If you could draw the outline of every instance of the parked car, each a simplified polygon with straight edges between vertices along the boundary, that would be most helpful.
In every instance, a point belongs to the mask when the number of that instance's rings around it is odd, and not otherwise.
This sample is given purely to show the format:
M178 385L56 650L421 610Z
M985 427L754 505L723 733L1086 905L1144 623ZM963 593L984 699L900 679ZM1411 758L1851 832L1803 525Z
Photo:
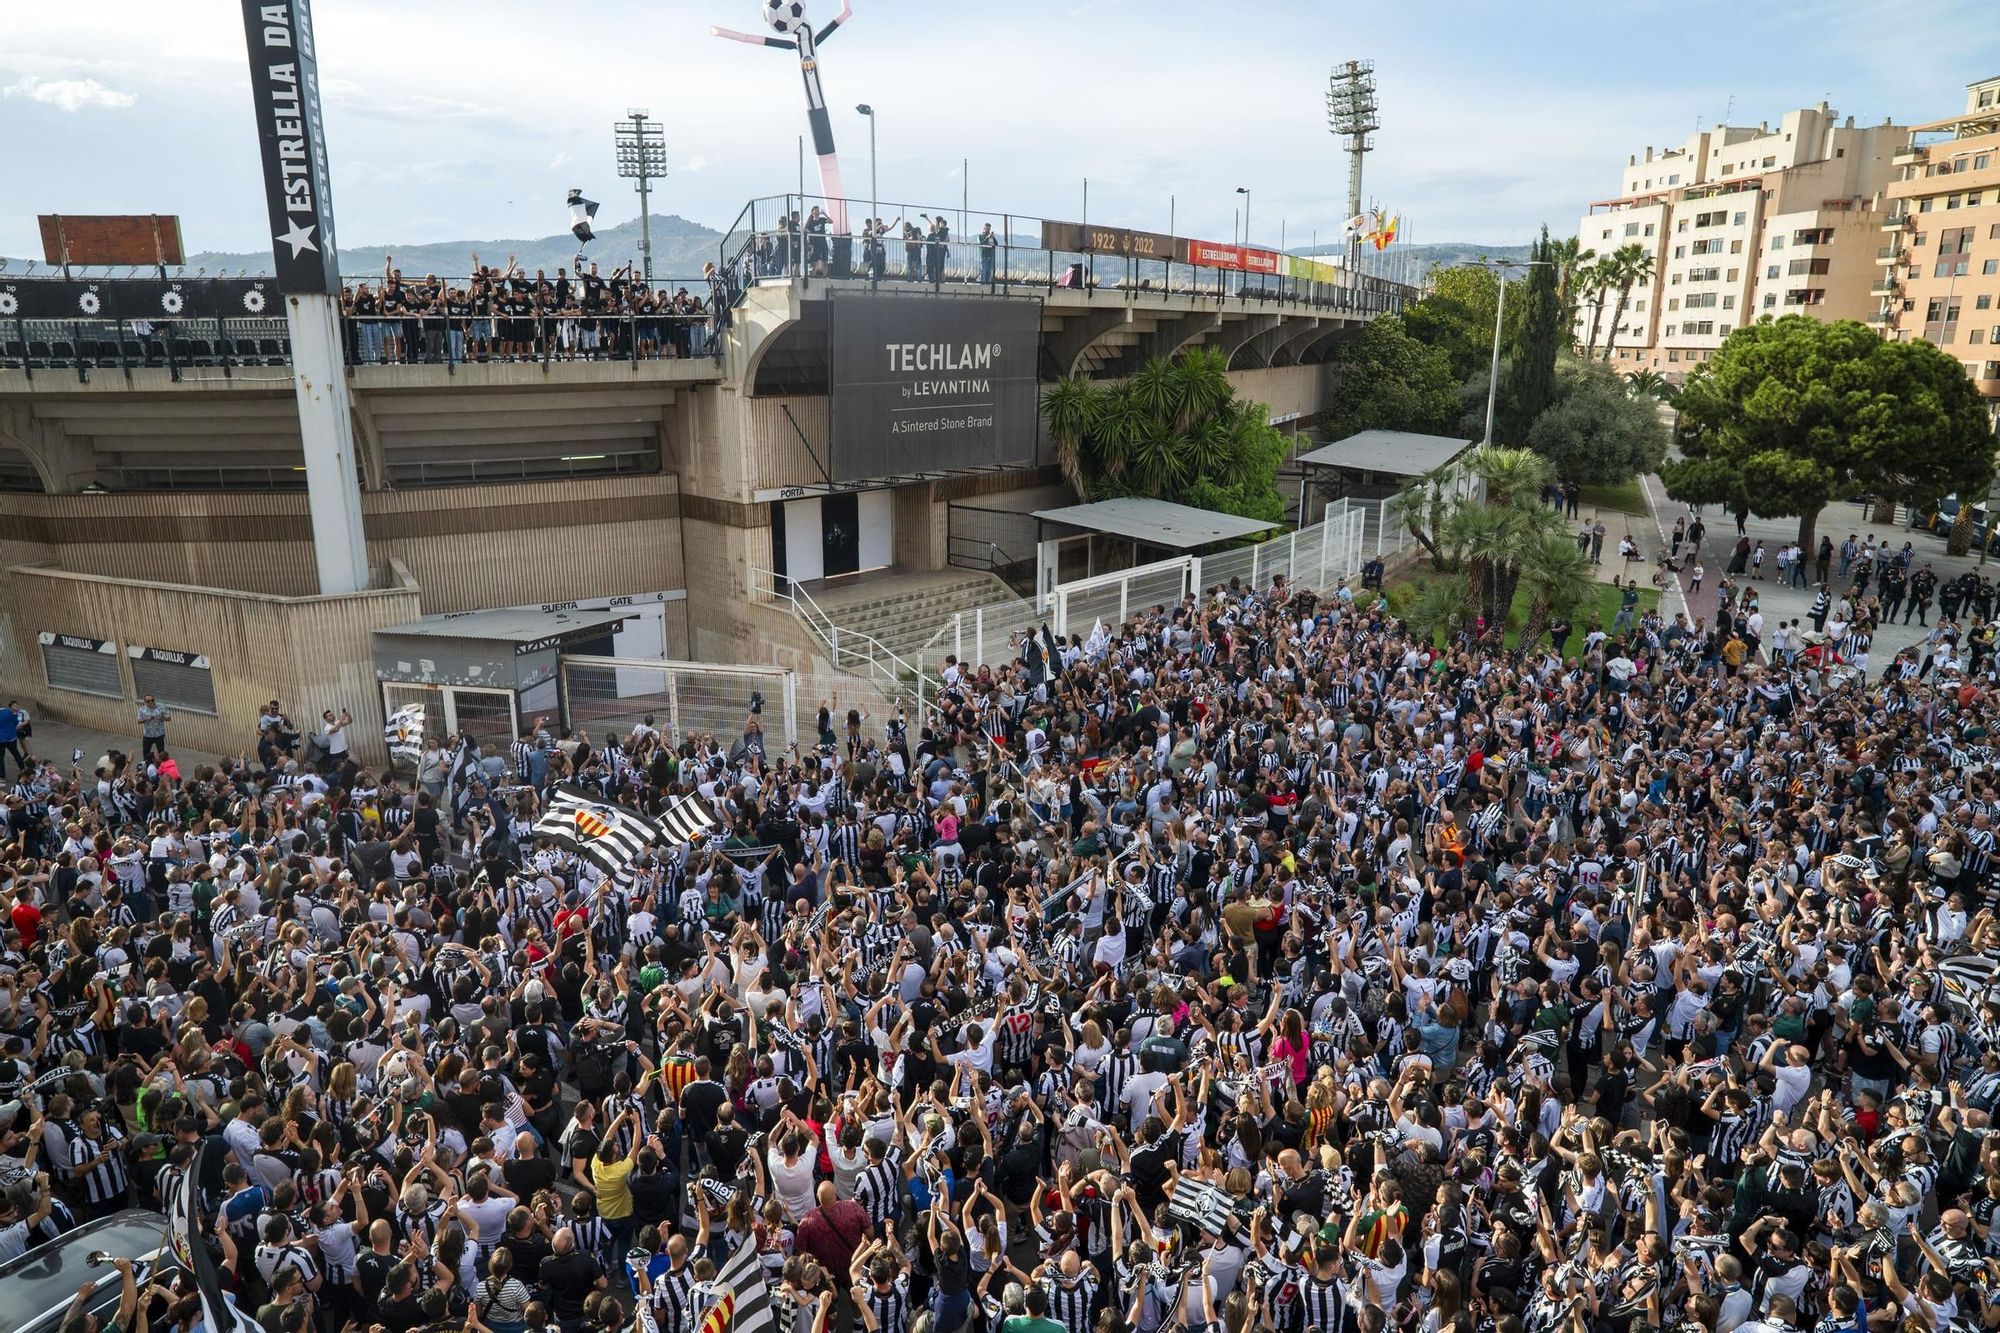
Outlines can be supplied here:
M101 1327L109 1325L117 1310L123 1284L109 1261L114 1258L164 1262L166 1266L142 1267L137 1275L142 1287L149 1276L158 1281L181 1267L166 1248L168 1219L159 1212L130 1208L85 1224L0 1266L0 1333L56 1333L79 1287L87 1280L98 1284L85 1308L97 1315ZM93 1254L102 1256L98 1264L89 1262Z

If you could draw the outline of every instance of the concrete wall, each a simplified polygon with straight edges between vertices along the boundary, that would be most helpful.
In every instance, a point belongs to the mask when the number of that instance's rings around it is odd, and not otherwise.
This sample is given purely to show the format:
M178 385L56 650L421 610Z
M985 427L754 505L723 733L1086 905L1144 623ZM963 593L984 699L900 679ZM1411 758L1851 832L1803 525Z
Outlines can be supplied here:
M51 717L130 736L138 749L131 670L124 648L132 643L207 655L218 709L213 717L177 709L167 732L169 745L225 754L255 748L255 718L275 693L302 727L327 707L350 709L355 719L350 732L352 751L362 762L382 762L382 713L369 642L374 629L415 619L420 613L418 593L409 586L331 597L289 598L18 566L6 571L27 650L9 658L8 687ZM35 633L45 630L114 641L126 697L120 700L50 688Z

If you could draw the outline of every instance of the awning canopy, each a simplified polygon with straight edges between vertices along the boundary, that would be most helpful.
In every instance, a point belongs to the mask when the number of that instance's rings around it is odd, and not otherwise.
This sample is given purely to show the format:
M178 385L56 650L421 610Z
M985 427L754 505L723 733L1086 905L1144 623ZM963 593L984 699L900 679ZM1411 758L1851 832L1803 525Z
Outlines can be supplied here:
M375 633L414 637L431 637L501 641L520 646L601 637L615 632L622 623L635 617L633 612L618 610L536 609L518 608L486 610L426 617L416 622L382 628Z
M1142 497L1125 497L1112 500L1034 511L1035 518L1138 541L1147 545L1183 551L1264 532L1279 524Z
M1302 466L1340 468L1399 476L1416 476L1447 463L1472 446L1470 441L1459 438L1389 430L1366 430L1339 441L1323 445L1296 457L1294 461Z

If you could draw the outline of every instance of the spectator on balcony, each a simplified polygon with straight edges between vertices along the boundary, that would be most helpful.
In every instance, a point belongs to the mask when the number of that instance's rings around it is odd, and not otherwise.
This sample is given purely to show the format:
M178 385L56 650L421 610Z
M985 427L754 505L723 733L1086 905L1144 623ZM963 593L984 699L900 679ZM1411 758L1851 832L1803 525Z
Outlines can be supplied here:
M829 260L829 251L827 237L830 220L819 205L814 205L805 223L808 271L817 276L825 276Z
M978 238L978 244L980 248L980 282L990 288L995 284L995 269L999 239L990 222L984 224Z
M913 282L922 280L924 256L924 231L913 222L904 221L902 231L905 253L905 263L904 278Z
M943 215L931 218L928 239L928 255L929 267L927 277L933 286L941 285L944 275L950 237L949 223Z

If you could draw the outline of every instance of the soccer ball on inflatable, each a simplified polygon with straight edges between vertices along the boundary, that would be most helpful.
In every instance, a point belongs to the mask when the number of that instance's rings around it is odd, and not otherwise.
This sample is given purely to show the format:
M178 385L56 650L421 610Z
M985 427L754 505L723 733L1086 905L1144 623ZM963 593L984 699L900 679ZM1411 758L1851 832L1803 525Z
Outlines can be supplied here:
M765 0L764 15L767 24L778 33L789 34L806 25L805 6L802 0Z

